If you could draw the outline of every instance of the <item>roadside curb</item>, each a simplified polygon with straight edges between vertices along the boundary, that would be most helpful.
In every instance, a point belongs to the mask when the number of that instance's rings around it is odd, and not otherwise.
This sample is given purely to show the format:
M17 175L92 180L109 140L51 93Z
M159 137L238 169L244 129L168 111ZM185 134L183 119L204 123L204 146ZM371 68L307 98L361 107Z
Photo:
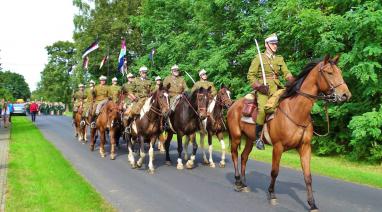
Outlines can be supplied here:
M8 128L0 128L0 211L5 211L5 205L6 185L7 170L8 162L8 152L10 137L10 127Z

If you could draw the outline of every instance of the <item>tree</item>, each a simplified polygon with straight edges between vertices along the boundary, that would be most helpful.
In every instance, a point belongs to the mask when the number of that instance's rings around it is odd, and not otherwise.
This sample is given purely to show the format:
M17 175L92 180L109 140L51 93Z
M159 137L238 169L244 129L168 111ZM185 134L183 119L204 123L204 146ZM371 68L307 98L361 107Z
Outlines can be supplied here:
M23 99L25 100L29 98L31 93L29 87L24 78L22 75L8 71L2 72L4 71L0 71L0 88L2 88L2 91L3 95L4 95L18 99Z

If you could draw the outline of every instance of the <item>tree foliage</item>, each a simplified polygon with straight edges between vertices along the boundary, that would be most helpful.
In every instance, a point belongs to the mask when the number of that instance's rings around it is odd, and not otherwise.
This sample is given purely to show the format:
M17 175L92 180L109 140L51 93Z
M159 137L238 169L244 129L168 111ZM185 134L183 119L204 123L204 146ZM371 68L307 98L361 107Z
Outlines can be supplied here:
M10 99L23 99L25 100L29 98L31 94L30 91L29 87L24 78L22 75L8 71L0 71L0 97Z

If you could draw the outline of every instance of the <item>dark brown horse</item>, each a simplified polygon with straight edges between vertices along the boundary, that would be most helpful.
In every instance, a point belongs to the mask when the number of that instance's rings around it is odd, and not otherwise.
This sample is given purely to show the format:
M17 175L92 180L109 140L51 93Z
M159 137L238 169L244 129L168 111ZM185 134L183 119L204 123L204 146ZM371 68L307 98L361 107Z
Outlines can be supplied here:
M118 105L113 102L109 100L102 108L100 113L96 121L96 128L90 128L90 151L94 151L97 129L100 137L100 153L102 158L106 156L105 152L105 148L104 146L106 142L106 131L109 130L110 142L110 160L114 160L116 156L116 147L117 139L119 139L120 125L120 116L119 109Z
M87 142L87 131L86 126L85 124L81 124L82 119L83 105L82 103L81 103L78 108L77 112L75 114L74 118L75 134L77 138L78 136L78 141Z
M145 141L148 141L150 145L149 152L149 162L148 167L150 173L154 173L154 167L153 163L154 157L154 150L153 148L156 141L160 134L163 130L163 119L169 111L169 105L168 90L170 87L170 83L165 89L162 85L146 100L144 105L140 112L140 116L133 121L131 125L131 132L127 132L128 134L128 140L127 138L129 152L128 157L129 161L132 166L132 168L141 167L143 163L146 154L144 149L144 145ZM135 161L132 149L132 141L131 137L136 138L139 143L140 141L140 157L136 164Z
M211 97L211 87L205 89L201 87L193 92L190 97L184 94L182 96L175 108L169 115L169 123L170 127L167 138L165 142L166 158L166 164L171 164L171 160L169 154L169 149L170 143L174 133L177 133L178 150L177 169L183 169L182 154L183 148L182 143L182 139L184 135L188 136L191 141L193 145L193 150L191 158L187 161L186 166L188 168L193 168L197 146L195 139L195 132L200 129L201 121L207 117L207 107Z
M212 157L212 149L213 151L212 142L212 136L216 135L220 142L221 146L221 160L218 165L222 168L225 167L225 156L226 154L225 149L225 145L223 133L226 129L225 119L223 114L223 110L228 108L234 103L231 99L230 92L226 86L222 85L216 96L212 100L209 104L207 111L209 115L207 119L202 122L202 128L200 131L200 147L203 154L203 163L208 164L211 168L215 168L215 164ZM208 143L209 157L208 161L207 159L204 147L204 138L207 133L208 139ZM188 147L189 139L186 139L185 145L185 160L188 160L187 147Z
M271 203L275 205L276 199L274 187L276 179L278 175L281 156L283 152L292 149L296 149L299 153L303 172L307 190L307 198L310 210L317 211L318 209L315 203L312 190L312 180L310 168L311 148L311 140L313 133L313 127L310 114L313 106L316 100L321 99L332 102L342 102L350 99L351 94L346 84L343 79L341 70L337 66L339 56L337 56L331 61L327 55L322 62L308 64L305 68L299 75L294 83L288 87L282 97L273 119L267 122L267 124L264 128L268 130L270 139L273 146L272 162L271 181L268 190ZM232 158L235 170L235 189L238 191L248 191L245 179L245 173L248 156L252 149L255 136L255 125L245 123L241 121L241 113L243 106L243 99L240 99L230 107L227 118L230 137ZM238 169L238 147L240 144L240 139L243 134L246 138L245 147L241 155L241 175Z

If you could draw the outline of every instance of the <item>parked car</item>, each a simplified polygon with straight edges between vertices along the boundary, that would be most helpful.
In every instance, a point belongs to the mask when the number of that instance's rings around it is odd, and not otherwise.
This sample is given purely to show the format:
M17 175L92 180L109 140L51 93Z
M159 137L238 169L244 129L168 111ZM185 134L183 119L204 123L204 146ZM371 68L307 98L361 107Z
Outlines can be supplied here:
M26 115L26 112L25 103L14 103L13 106L14 110L12 114L15 114Z

